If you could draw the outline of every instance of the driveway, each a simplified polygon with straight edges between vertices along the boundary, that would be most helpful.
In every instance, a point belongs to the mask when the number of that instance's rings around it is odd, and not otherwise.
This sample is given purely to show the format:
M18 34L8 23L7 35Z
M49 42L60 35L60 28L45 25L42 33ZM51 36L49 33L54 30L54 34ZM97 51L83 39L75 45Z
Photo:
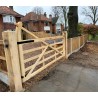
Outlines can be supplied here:
M63 62L57 63L57 66L53 68L54 69L50 71L48 75L43 78L38 82L34 82L34 78L33 78L25 83L24 87L26 90L26 92L98 92L98 44L91 43L87 43L84 48L77 52L71 55L68 60L64 60ZM8 87L4 84L5 83L0 82L0 91L9 91ZM38 80L38 77L34 77L37 78ZM41 75L41 74L42 73L38 74ZM48 68L47 70L49 70Z
M98 69L94 69L82 67L83 66L78 66L75 64L69 63L65 63L67 64L62 63L59 67L58 65L55 70L51 72L50 73L50 78L48 74L48 76L49 78L44 79L39 82L32 87L34 88L30 88L29 91L36 92L75 92L79 91L82 92L89 92L89 91L93 92L97 92L98 90Z
M48 76L44 77L42 80L37 83L32 87L31 87L26 91L39 92L98 92L98 44L91 43L87 43L84 48L83 48L79 51L73 54L69 57L69 60L67 60L61 63L61 62L56 66L54 70L50 72Z

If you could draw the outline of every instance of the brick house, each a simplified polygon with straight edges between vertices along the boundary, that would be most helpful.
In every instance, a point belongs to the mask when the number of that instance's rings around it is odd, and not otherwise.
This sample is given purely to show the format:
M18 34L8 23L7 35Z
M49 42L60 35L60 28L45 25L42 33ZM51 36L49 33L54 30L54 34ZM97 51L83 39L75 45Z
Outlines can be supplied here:
M50 18L47 18L47 14L45 12L44 15L42 14L39 15L33 12L29 12L29 13L25 15L22 19L23 24L25 28L26 28L30 31L35 32L41 31L52 32L52 22Z
M21 16L22 18L23 16L13 10L13 6L8 6L10 7L4 6L0 6L0 40L2 36L2 31L9 30L15 30L15 25L13 24L21 20Z
M55 16L54 18L53 16L53 19L51 15L52 20L52 32L55 34L60 34L63 30L64 32L64 24L61 22L60 17Z

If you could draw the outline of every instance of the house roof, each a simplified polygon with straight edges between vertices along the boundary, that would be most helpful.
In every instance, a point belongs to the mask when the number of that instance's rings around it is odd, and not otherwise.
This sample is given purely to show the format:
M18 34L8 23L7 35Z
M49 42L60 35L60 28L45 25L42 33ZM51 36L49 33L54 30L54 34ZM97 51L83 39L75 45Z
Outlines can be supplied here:
M12 15L16 17L21 17L24 16L16 12L10 8L6 6L0 6L0 14L3 15Z
M51 19L48 18L41 14L42 15L39 15L33 12L29 12L29 13L25 15L22 19L22 23L23 22L31 20L36 21L42 20L40 21L47 21L51 22Z
M56 24L57 21L59 17L53 17L52 20L52 24Z

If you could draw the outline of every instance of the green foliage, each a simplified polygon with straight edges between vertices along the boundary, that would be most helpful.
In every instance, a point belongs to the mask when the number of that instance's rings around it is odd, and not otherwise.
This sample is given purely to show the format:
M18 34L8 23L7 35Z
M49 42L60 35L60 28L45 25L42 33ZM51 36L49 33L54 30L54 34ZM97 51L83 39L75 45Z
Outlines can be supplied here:
M80 34L84 33L83 32L83 24L82 23L78 23L78 27L77 27L79 35Z

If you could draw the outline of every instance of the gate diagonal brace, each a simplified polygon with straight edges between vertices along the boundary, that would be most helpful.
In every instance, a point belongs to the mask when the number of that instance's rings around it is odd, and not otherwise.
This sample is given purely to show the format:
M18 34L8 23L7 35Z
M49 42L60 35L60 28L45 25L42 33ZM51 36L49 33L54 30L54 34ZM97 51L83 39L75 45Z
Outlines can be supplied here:
M48 47L47 45L46 47L40 55L36 62L35 63L32 67L32 68L27 75L27 77L30 75L36 66L37 64L40 60L44 54Z
M40 41L44 43L46 45L54 50L58 53L62 55L64 54L60 52L56 49L47 43L40 39ZM29 31L22 27L20 28L29 34L37 39L38 39L38 37Z

